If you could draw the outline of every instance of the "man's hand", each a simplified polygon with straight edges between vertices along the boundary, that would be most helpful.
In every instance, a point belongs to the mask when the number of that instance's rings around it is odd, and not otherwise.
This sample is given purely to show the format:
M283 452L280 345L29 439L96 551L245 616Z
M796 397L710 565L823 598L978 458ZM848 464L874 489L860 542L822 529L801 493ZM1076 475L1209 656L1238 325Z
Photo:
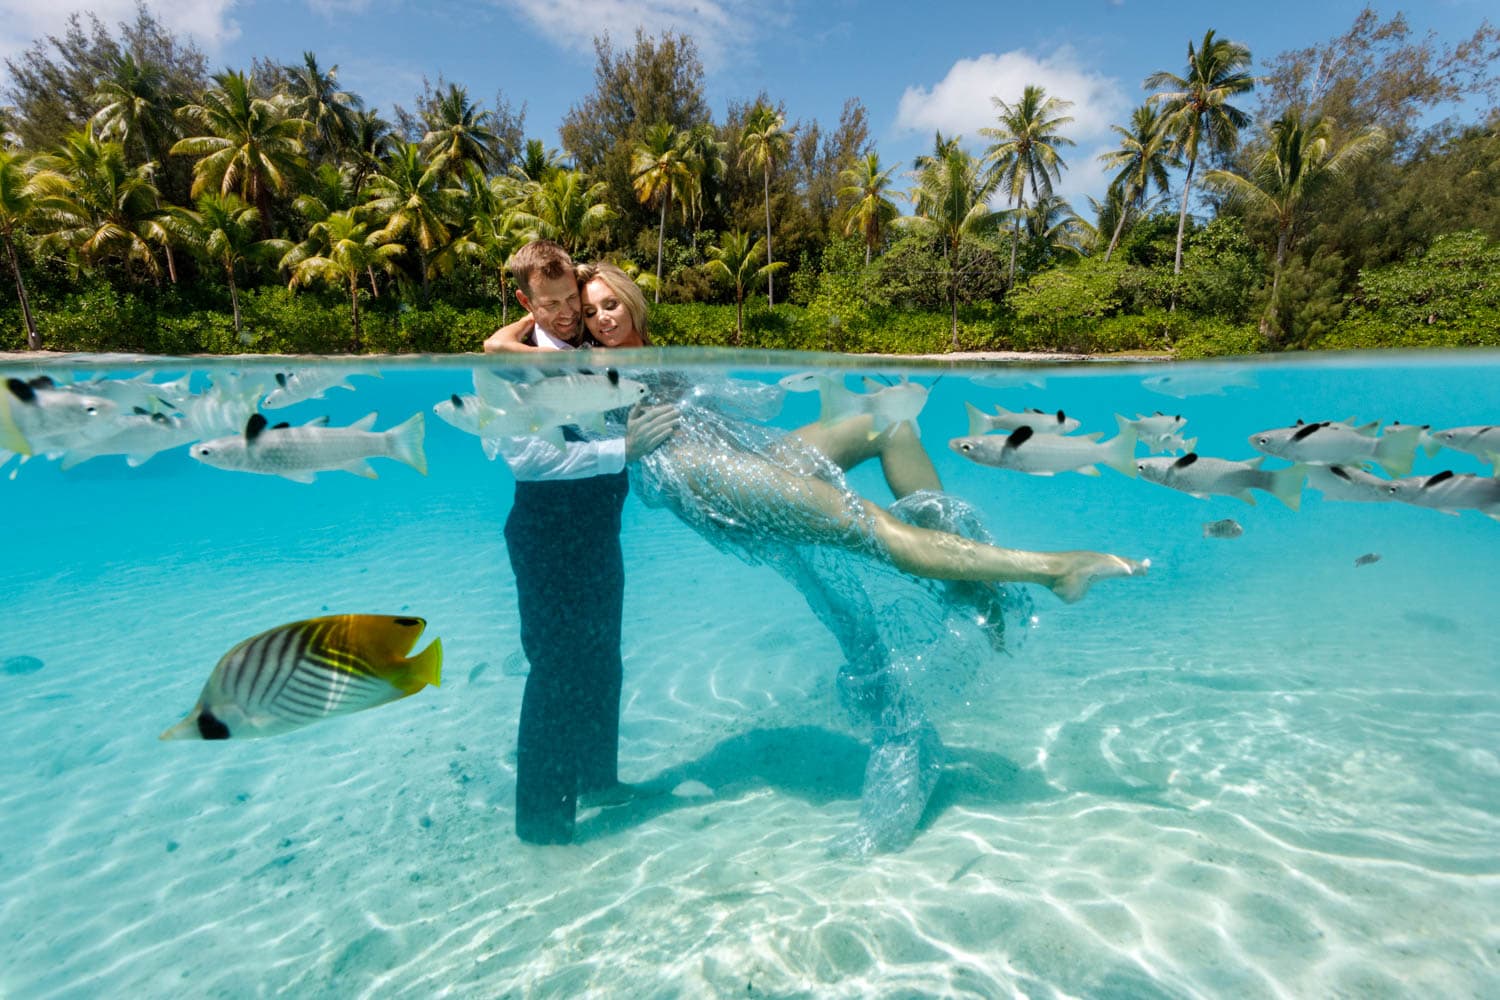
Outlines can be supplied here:
M667 440L676 430L680 417L678 410L671 405L645 406L639 404L632 408L628 418L625 439L625 455L627 463L633 462L654 450Z
M530 352L544 350L525 342L534 333L535 321L529 313L511 323L498 329L485 340L483 347L484 353Z

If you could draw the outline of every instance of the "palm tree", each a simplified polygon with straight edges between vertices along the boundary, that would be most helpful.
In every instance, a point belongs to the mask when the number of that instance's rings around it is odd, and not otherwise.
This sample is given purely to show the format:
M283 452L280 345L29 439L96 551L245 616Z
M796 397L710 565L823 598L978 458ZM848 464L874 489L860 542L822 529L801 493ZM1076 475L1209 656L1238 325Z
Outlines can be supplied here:
M338 67L334 66L325 72L319 68L314 52L303 52L303 65L286 67L290 77L288 91L291 100L287 108L288 114L306 120L311 137L309 143L314 153L329 156L339 156L349 149L356 137L356 117L362 110L363 99L352 93L339 90L337 81Z
M1053 194L1043 196L1025 211L1025 225L1029 239L1042 247L1049 258L1062 254L1081 258L1097 237L1097 231L1076 213L1067 200Z
M467 216L467 227L450 247L451 256L469 258L485 269L494 269L498 277L502 312L502 323L508 323L509 296L507 262L521 246L537 237L531 218L523 211L527 193L520 183L509 176L499 175L473 191Z
M844 230L846 235L861 234L865 244L865 264L869 266L874 248L882 242L887 226L900 214L896 205L886 197L895 167L881 169L878 153L871 151L854 165L842 171L841 176L845 186L838 190L838 198L850 200Z
M743 303L747 285L786 266L784 262L771 262L759 265L766 248L764 240L756 238L752 244L750 235L738 230L724 234L719 245L707 247L709 262L704 266L711 276L727 281L735 289L737 309L735 345L740 345L743 328Z
M1318 191L1386 143L1385 131L1373 125L1336 145L1333 123L1319 115L1305 121L1298 111L1289 111L1268 126L1265 149L1254 162L1247 177L1223 169L1205 172L1204 183L1271 215L1275 222L1276 240L1271 293L1261 325L1263 332L1277 334L1280 281L1288 255L1296 243L1307 204Z
M711 123L704 122L696 125L688 132L685 142L684 161L687 168L687 176L681 199L685 214L692 222L692 253L697 258L697 240L711 192L716 195L728 166L723 157L724 147Z
M548 148L542 140L533 138L526 141L520 154L510 165L509 170L514 178L524 183L540 184L554 173L565 168L564 160L558 149Z
M119 141L128 154L139 154L138 162L153 161L162 164L174 139L176 128L174 110L168 95L165 77L160 67L152 63L139 63L127 52L115 64L111 75L101 79L91 99L98 109L91 120L101 139Z
M607 185L603 182L590 182L582 171L558 170L530 190L524 222L536 230L539 237L557 241L572 255L577 252L605 229L615 214L607 203Z
M1174 274L1181 274L1184 232L1194 171L1204 146L1211 152L1227 152L1236 145L1239 130L1249 122L1248 115L1228 102L1233 98L1254 89L1254 77L1246 71L1251 59L1249 48L1217 37L1211 28L1205 34L1199 48L1189 42L1186 74L1180 77L1167 71L1157 71L1145 80L1144 87L1157 91L1150 99L1150 103L1162 106L1165 116L1163 127L1174 139L1174 152L1186 158L1187 172L1183 187L1174 261Z
M101 79L91 100L99 107L91 120L100 138L119 141L128 155L138 150L141 158L139 162L152 162L159 168L165 165L167 153L177 134L176 114L167 92L166 79L160 67L150 62L140 63L129 53L124 53L113 68L113 75ZM177 284L177 272L172 248L168 243L164 248L170 281ZM159 191L154 206L161 211Z
M674 190L681 190L691 175L686 160L684 136L672 124L662 122L647 128L643 139L635 144L632 154L631 167L632 184L638 199L642 204L659 203L660 208L655 299L659 303L665 226L668 207Z
M58 155L38 158L37 163L44 168L33 177L39 216L51 225L45 241L71 249L85 265L96 266L115 260L124 264L128 276L133 276L138 264L154 279L162 272L151 244L165 244L172 236L158 207L158 193L152 181L152 164L129 167L122 145L116 142L100 142L89 129L68 135Z
M1046 97L1044 88L1027 84L1020 100L1013 106L996 97L990 98L998 113L999 128L981 128L981 134L996 140L987 150L986 156L1016 211L1010 261L1008 285L1014 287L1021 222L1025 212L1025 193L1028 183L1035 201L1052 194L1052 183L1066 166L1057 151L1057 147L1074 145L1073 141L1058 134L1059 127L1072 123L1074 119L1061 113L1071 106L1072 102Z
M352 348L355 353L361 350L362 336L358 304L360 276L377 268L389 272L396 270L395 259L405 251L400 244L392 242L386 230L371 231L369 225L358 220L352 212L335 212L313 227L317 232L316 237L328 247L326 253L301 259L293 268L289 288L315 281L346 287L350 295L352 328L354 340Z
M15 245L18 230L30 226L36 209L34 192L23 154L17 151L0 149L0 234L15 281L26 331L28 349L35 351L41 349L41 340L31 310Z
M351 182L356 197L362 195L365 182L372 175L378 172L381 163L389 153L393 137L392 125L372 110L355 112L352 121L352 138L346 153L346 161L351 170Z
M785 117L764 103L757 103L748 116L739 136L739 164L758 168L762 171L766 222L765 250L768 261L773 261L769 178L773 166L788 155L794 130L785 129ZM774 306L774 268L766 272L769 305Z
M462 192L446 183L444 158L440 155L430 163L416 144L402 143L382 165L380 172L368 181L366 210L385 222L383 230L389 240L407 239L416 247L424 302L428 296L435 262L454 238L454 230L460 223L457 201Z
M422 140L422 149L454 176L463 176L465 165L472 164L483 170L500 159L500 137L493 131L494 115L469 100L466 88L450 83L446 92L441 93L424 111L424 120L428 130Z
M198 198L196 211L179 208L173 210L170 225L174 234L206 261L223 269L230 290L234 328L238 341L248 343L250 338L243 332L236 277L238 271L259 260L285 254L290 245L287 240L257 240L260 224L258 210L244 202L238 195L209 192Z
M938 133L933 154L919 158L915 186L908 196L913 200L915 214L902 220L908 227L939 239L943 250L948 288L953 349L958 347L957 311L959 271L959 254L963 242L995 224L1003 214L992 210L988 203L1001 179L997 171L982 169L982 163L960 148L956 139L945 141Z
M184 106L182 114L207 130L207 134L181 139L170 148L171 154L200 156L194 167L193 197L213 189L225 194L235 192L259 210L263 235L270 236L271 195L290 191L293 177L303 169L301 135L308 123L288 113L286 103L254 96L253 84L248 74L231 70L213 77L218 86L204 93L199 103Z
M1162 108L1149 102L1134 109L1129 128L1112 124L1111 129L1121 138L1118 150L1101 155L1099 159L1106 167L1117 170L1109 185L1120 194L1118 217L1104 259L1109 261L1120 240L1127 219L1133 210L1138 212L1153 185L1161 195L1167 192L1169 185L1167 169L1180 164L1168 147L1168 137L1163 125L1165 118Z

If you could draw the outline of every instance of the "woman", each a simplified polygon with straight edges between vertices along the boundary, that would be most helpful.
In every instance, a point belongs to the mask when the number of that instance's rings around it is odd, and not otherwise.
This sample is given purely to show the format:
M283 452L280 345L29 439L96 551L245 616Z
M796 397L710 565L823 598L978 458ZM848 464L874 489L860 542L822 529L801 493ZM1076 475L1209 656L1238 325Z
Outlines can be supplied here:
M1095 580L1142 574L1150 564L1092 551L1035 552L1005 548L902 520L845 486L841 473L868 459L879 457L892 492L900 499L920 490L940 490L938 475L909 422L904 422L872 436L872 417L865 415L830 424L812 424L780 439L722 412L724 400L673 379L652 378L656 402L675 401L685 414L674 437L640 461L644 499L653 505L667 506L717 544L726 533L756 557L767 542L837 546L865 554L912 575L933 580L1040 583L1069 603L1080 599ZM587 346L611 349L649 346L645 299L629 276L611 263L578 266ZM521 341L532 325L528 316L497 332L494 340L502 350L537 350Z

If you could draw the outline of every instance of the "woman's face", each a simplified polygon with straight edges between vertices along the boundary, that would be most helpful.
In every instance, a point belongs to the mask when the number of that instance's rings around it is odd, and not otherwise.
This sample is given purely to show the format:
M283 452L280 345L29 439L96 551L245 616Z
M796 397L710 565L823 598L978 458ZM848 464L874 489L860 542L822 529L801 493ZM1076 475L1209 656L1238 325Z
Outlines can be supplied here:
M643 346L643 341L636 329L632 318L625 303L619 298L602 278L595 277L584 286L582 294L584 322L590 334L602 345L609 348Z

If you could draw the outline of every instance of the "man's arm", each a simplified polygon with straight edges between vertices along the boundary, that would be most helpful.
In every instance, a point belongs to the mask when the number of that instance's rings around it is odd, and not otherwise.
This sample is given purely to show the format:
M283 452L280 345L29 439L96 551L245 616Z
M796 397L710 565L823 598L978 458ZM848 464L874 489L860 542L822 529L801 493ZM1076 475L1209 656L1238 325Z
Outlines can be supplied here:
M546 350L529 342L535 328L535 319L528 313L517 320L498 329L485 340L483 347L484 353L511 353L534 352Z
M668 439L676 430L680 415L674 406L638 407L631 409L624 437L594 441L566 442L562 448L536 437L519 437L504 439L499 452L518 481L581 479L620 472L628 464L653 451Z

